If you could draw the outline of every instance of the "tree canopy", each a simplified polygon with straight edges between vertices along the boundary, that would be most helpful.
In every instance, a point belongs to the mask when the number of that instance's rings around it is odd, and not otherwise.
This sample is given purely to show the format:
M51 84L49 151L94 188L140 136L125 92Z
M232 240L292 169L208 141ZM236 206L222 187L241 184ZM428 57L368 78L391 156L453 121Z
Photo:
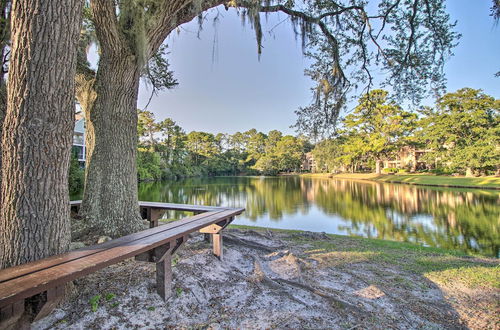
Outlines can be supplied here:
M419 115L405 111L397 104L388 100L388 93L379 89L361 97L355 111L343 120L342 128L336 136L322 141L315 146L313 152L319 170L325 169L329 171L340 170L349 168L354 171L357 165L363 165L366 169L371 168L375 161L397 159L399 153L403 147L413 147L423 152L422 161L427 161L428 167L436 171L452 173L456 172L469 174L478 173L492 173L500 169L500 100L485 94L481 90L462 88L457 91L445 94L436 102L435 106L422 108Z
M422 120L421 125L422 129L419 133L420 141L433 150L427 157L438 158L442 164L449 163L462 170L494 168L500 164L500 100L485 94L480 90L464 88L455 92L446 94L438 100L435 108L422 110L425 116Z

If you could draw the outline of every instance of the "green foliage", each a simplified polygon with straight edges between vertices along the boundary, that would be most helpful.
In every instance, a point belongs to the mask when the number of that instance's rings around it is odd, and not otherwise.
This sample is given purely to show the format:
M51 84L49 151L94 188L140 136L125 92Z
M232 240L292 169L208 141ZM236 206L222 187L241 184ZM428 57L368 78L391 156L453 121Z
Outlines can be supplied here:
M85 176L84 171L81 167L79 163L77 154L74 150L71 154L71 158L70 163L68 179L69 181L69 190L70 194L74 194L79 192L83 189L84 183L84 178Z
M484 94L482 91L469 88L463 88L453 93L449 93L440 98L435 109L423 108L424 117L419 125L423 128L418 135L420 142L434 151L426 155L427 161L438 161L452 171L462 172L479 170L484 172L488 170L493 171L500 165L500 100Z
M108 302L114 299L117 296L113 293L109 293L105 295L105 300Z
M343 128L334 137L318 142L313 150L318 169L332 172L373 168L374 164L378 161L397 159L403 147L415 147L424 150L424 155L418 160L427 162L428 171L438 174L462 173L475 171L479 174L490 174L499 169L500 165L500 101L477 90L465 88L453 93L449 93L440 98L435 108L425 108L421 110L422 118L418 119L416 114L402 110L400 106L389 100L387 91L375 90L361 97L355 110L343 120ZM397 173L404 169L388 168L384 172Z
M89 301L89 302L91 309L92 312L96 312L99 306L99 303L101 299L101 295L96 295L92 297L91 297Z
M151 112L139 110L138 132L139 138L139 148L137 160L138 178L142 181L147 180L151 181L169 178L175 178L201 176L246 174L259 174L274 175L282 172L299 171L304 151L312 147L303 137L284 136L278 131L272 131L267 135L254 129L242 133L240 132L230 135L220 133L216 135L210 133L193 131L186 135L180 126L168 118L158 123Z
M361 151L363 155L370 157L374 161L379 161L383 158L387 158L394 155L402 146L408 143L407 137L412 133L415 127L417 117L415 114L405 111L395 103L388 100L388 92L381 90L374 90L360 98L358 106L355 108L354 113L347 116L343 122L348 134L346 144L351 144L355 150Z
M161 163L161 159L157 152L140 148L137 153L137 165L138 181L151 181L160 180L162 177Z
M384 72L384 80L380 86L391 86L398 99L405 99L418 103L424 96L444 90L445 81L443 71L444 61L452 55L451 51L461 36L454 31L456 23L452 22L446 11L444 0L431 0L426 2L389 0L371 1L326 1L316 0L307 2L306 14L318 17L323 24L302 25L301 34L306 36L305 53L314 63L305 72L317 85L312 89L313 101L309 106L299 108L296 112L298 118L295 127L315 140L330 137L335 131L340 112L345 106L353 91L363 86L369 90L374 87L374 77L380 77L379 72ZM292 8L302 10L302 2L296 1ZM340 12L341 14L328 15Z

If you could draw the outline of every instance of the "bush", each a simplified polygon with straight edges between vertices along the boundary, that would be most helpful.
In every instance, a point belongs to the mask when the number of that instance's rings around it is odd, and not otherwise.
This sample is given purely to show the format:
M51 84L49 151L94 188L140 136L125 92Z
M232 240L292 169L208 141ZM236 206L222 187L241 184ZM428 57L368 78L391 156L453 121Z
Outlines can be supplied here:
M75 194L79 192L83 189L84 185L84 170L80 166L76 152L71 152L71 159L70 163L68 180L69 188L69 194Z
M454 171L451 169L449 169L440 167L438 168L429 170L429 172L438 175L451 175Z
M385 173L397 173L398 171L398 169L396 168L384 168L383 171Z
M161 180L162 176L161 165L161 160L159 155L155 152L151 151L139 150L137 154L137 172L139 181L152 181Z

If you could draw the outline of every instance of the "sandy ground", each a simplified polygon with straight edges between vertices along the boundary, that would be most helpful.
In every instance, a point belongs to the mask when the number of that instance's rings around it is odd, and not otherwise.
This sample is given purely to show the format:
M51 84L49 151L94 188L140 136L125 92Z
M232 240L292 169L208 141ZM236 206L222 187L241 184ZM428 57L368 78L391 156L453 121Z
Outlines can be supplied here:
M166 303L155 292L155 264L128 260L76 281L77 292L71 300L63 304L50 315L33 325L33 329L161 329L165 328L192 329L272 329L301 329L305 328L320 329L416 329L499 328L498 307L499 291L476 292L450 284L446 287L439 286L421 275L403 271L396 266L381 267L370 262L370 252L343 252L314 250L307 243L291 244L290 235L307 235L312 240L332 240L325 235L309 233L298 234L229 229L225 239L224 261L220 261L212 255L209 243L204 242L201 235L194 236L178 253L173 262L174 294ZM92 311L90 300L99 294L100 298Z

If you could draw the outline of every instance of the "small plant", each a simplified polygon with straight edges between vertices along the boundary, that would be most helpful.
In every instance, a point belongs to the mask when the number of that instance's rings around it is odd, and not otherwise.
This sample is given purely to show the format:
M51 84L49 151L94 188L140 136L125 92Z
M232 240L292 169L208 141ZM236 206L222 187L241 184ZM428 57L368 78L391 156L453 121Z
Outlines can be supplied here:
M150 306L146 308L148 309L146 310L151 311L155 311L155 307L154 306Z
M113 293L108 293L107 295L106 293L105 300L108 302L115 298L117 296Z
M178 287L177 289L176 287L176 292L178 297L180 297L182 295L183 291L184 290L180 287Z
M119 302L115 302L111 304L111 308L117 308L115 307L119 306Z
M174 256L171 262L172 267L175 267L179 261L179 257L177 255L175 256Z
M94 312L96 312L98 308L100 299L101 299L101 295L96 295L91 298L90 298L89 302L91 307L91 311Z

